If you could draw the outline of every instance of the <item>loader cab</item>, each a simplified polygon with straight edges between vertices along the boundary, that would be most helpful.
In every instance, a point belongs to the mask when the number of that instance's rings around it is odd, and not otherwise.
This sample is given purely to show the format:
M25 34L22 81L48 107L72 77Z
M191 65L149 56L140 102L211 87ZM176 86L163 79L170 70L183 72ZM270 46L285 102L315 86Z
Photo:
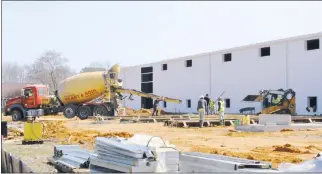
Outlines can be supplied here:
M264 98L262 105L263 108L267 108L273 106L280 105L282 102L283 96L279 94L274 94L271 93L267 94ZM274 102L275 98L276 99L279 98L279 102L277 103Z

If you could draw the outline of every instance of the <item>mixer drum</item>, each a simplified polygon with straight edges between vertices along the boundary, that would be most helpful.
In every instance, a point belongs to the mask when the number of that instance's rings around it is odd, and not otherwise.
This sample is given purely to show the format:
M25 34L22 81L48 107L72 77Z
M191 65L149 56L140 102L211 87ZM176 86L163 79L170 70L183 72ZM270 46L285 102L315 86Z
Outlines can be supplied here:
M88 102L100 96L104 93L105 88L103 75L104 71L100 71L98 72L94 72L82 73L68 78L61 82L58 86L58 96L60 100L61 100L63 104L78 104Z

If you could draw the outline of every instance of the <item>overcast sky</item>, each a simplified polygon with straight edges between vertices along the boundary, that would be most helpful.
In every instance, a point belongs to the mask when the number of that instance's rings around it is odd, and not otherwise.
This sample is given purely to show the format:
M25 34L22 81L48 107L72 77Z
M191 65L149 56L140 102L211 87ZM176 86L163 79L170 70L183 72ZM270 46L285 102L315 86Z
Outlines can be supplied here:
M81 2L2 2L3 61L13 61L23 64L30 63L42 54L44 50L53 49L61 53L70 60L69 64L78 71L92 61L108 61L125 65L135 65L149 63L166 59L184 56L249 44L322 31L322 2L183 2Z

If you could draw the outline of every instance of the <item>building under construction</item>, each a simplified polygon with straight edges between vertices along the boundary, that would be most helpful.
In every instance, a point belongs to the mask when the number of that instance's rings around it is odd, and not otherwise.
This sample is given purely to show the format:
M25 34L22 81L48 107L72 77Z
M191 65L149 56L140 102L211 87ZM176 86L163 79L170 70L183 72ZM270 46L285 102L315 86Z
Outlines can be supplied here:
M183 101L181 104L163 103L160 104L164 110L172 112L196 112L196 105L200 95L209 94L212 98L216 98L225 90L224 96L226 103L226 109L227 113L239 113L239 109L245 107L255 107L257 112L261 107L260 103L250 103L242 102L243 98L250 94L256 94L263 89L292 89L296 92L297 114L308 114L306 107L316 107L316 112L322 112L322 106L318 105L322 103L322 85L321 81L322 77L322 51L321 46L322 32L318 33L305 35L260 43L222 50L172 59L162 61L149 64L126 67L122 69L120 78L123 78L125 88L134 89L140 89L144 92L153 93L181 99ZM132 101L128 100L124 101L126 106L136 109L141 107L146 108L151 108L153 104L152 99L147 99L134 96Z

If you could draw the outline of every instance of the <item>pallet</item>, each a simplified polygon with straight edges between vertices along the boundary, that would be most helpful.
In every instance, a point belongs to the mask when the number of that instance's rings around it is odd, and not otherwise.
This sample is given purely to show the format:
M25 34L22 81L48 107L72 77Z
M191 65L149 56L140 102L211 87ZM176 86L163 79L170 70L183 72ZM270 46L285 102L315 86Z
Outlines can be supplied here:
M318 118L312 117L295 117L293 118L292 116L292 122L297 123L311 123L318 122L322 122L322 117Z
M164 126L177 127L186 127L184 128L193 127L199 127L200 123L199 124L199 120L168 120L164 122ZM208 119L204 120L204 127L212 127L220 125L220 120L206 120ZM233 122L237 119L225 119L224 122L225 126L230 126L234 124Z
M199 116L193 116L186 115L182 116L155 116L131 117L124 117L120 118L120 123L128 122L133 123L155 123L167 121L180 120L199 120ZM210 115L212 116L206 116L206 119L218 119L218 116Z
M45 142L42 140L34 141L26 140L22 140L22 144L24 145L37 144L42 144Z

